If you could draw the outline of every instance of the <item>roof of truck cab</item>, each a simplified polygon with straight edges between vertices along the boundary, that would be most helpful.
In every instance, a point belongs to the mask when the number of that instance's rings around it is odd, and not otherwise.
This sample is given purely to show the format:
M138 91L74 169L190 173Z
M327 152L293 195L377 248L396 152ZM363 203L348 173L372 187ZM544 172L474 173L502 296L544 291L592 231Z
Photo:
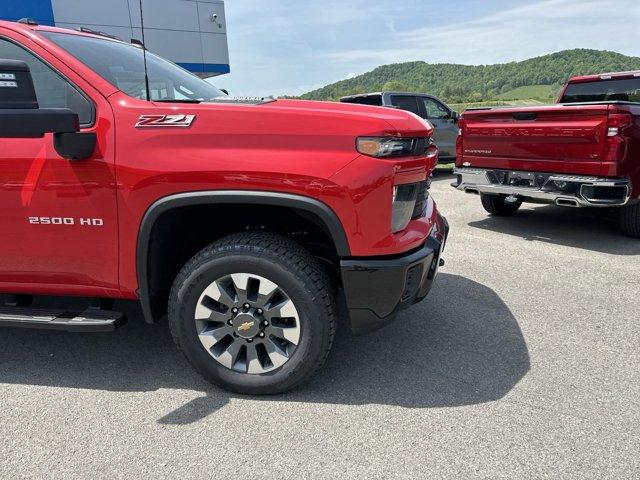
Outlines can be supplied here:
M26 23L6 21L0 20L0 26L14 31L22 33L28 36L31 34L41 32L49 32L69 34L104 39L110 39L116 41L120 41L124 43L128 43L121 40L94 33L71 29L56 27L45 25L31 25Z
M624 72L613 72L571 77L568 81L568 83L573 83L590 82L602 80L608 80L616 78L629 78L640 77L640 71L626 71Z
M364 98L379 97L383 97L392 95L395 96L405 96L428 97L433 98L438 100L443 103L436 95L427 93L412 92L390 91L383 91L381 92L377 92L358 94L344 96L340 98L340 101L352 99Z
M341 97L341 100L344 99L358 98L369 97L378 96L382 96L384 92L372 92L374 93L369 93L359 94L349 95Z

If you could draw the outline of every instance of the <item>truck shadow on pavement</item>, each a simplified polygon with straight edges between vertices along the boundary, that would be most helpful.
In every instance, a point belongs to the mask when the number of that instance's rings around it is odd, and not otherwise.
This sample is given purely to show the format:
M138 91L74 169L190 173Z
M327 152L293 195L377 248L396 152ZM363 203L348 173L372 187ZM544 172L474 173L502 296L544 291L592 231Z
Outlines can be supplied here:
M500 399L512 389L530 368L528 350L517 322L507 307L492 290L469 279L455 275L440 274L427 301L402 312L396 322L379 331L363 337L353 337L343 321L327 364L315 378L289 394L265 397L252 397L253 400L322 403L346 405L381 404L411 408L450 407L476 404ZM186 389L204 393L159 419L158 423L174 425L190 424L213 414L234 398L246 398L226 392L207 383L194 372L173 345L166 325L143 325L137 305L128 305L130 322L113 334L70 334L31 330L3 329L0 341L0 383L131 392L154 391L160 389Z
M619 211L615 209L603 209L593 208L575 209L560 207L553 205L546 205L532 208L525 208L519 211L512 217L487 217L481 220L470 222L469 226L483 230L487 230L520 237L530 241L535 241L617 255L640 255L640 240L624 237L618 226Z

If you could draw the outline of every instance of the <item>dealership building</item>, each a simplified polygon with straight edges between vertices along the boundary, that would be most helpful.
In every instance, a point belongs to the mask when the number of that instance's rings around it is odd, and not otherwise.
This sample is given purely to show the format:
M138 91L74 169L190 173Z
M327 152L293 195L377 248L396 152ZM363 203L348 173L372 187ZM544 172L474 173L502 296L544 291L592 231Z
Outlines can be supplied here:
M144 25L145 41L148 49L202 76L214 76L230 72L224 5L222 0L0 0L0 19L15 21L24 18L30 18L41 24L73 29L86 28L116 36L125 41L142 40L141 13Z

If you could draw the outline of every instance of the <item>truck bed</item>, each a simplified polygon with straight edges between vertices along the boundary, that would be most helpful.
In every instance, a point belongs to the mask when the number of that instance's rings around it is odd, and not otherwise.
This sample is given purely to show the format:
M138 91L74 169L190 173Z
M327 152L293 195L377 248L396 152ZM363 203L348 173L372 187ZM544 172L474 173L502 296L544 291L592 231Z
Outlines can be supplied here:
M640 105L638 102L624 101L597 101L595 102L580 102L564 103L544 104L532 106L531 108L550 107L556 107L561 105L566 106L580 106L603 105L630 105L635 106ZM485 110L495 110L518 109L528 108L521 105L508 105L506 106L468 107L465 112Z
M609 160L608 123L611 115L617 113L639 113L640 103L621 101L607 101L520 107L502 107L476 108L465 110L461 124L462 136L458 145L458 166L466 166L568 174L600 176L609 168L603 164Z

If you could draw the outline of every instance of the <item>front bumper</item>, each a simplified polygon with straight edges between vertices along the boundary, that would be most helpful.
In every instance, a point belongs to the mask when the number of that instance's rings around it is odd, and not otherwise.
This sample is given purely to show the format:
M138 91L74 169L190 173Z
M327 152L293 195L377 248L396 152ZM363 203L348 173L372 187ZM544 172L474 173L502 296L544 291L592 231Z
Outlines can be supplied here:
M623 206L629 201L632 189L630 181L625 178L604 178L536 172L527 172L493 169L465 168L456 168L453 173L457 175L457 181L451 185L467 193L503 195L513 196L520 200L547 203L554 203L561 206L579 207L596 206Z
M341 270L345 295L353 332L358 335L378 329L393 320L397 311L422 300L429 292L437 274L441 255L445 245L449 229L446 219L438 214L436 222L428 239L421 247L406 254L360 259L341 260Z

